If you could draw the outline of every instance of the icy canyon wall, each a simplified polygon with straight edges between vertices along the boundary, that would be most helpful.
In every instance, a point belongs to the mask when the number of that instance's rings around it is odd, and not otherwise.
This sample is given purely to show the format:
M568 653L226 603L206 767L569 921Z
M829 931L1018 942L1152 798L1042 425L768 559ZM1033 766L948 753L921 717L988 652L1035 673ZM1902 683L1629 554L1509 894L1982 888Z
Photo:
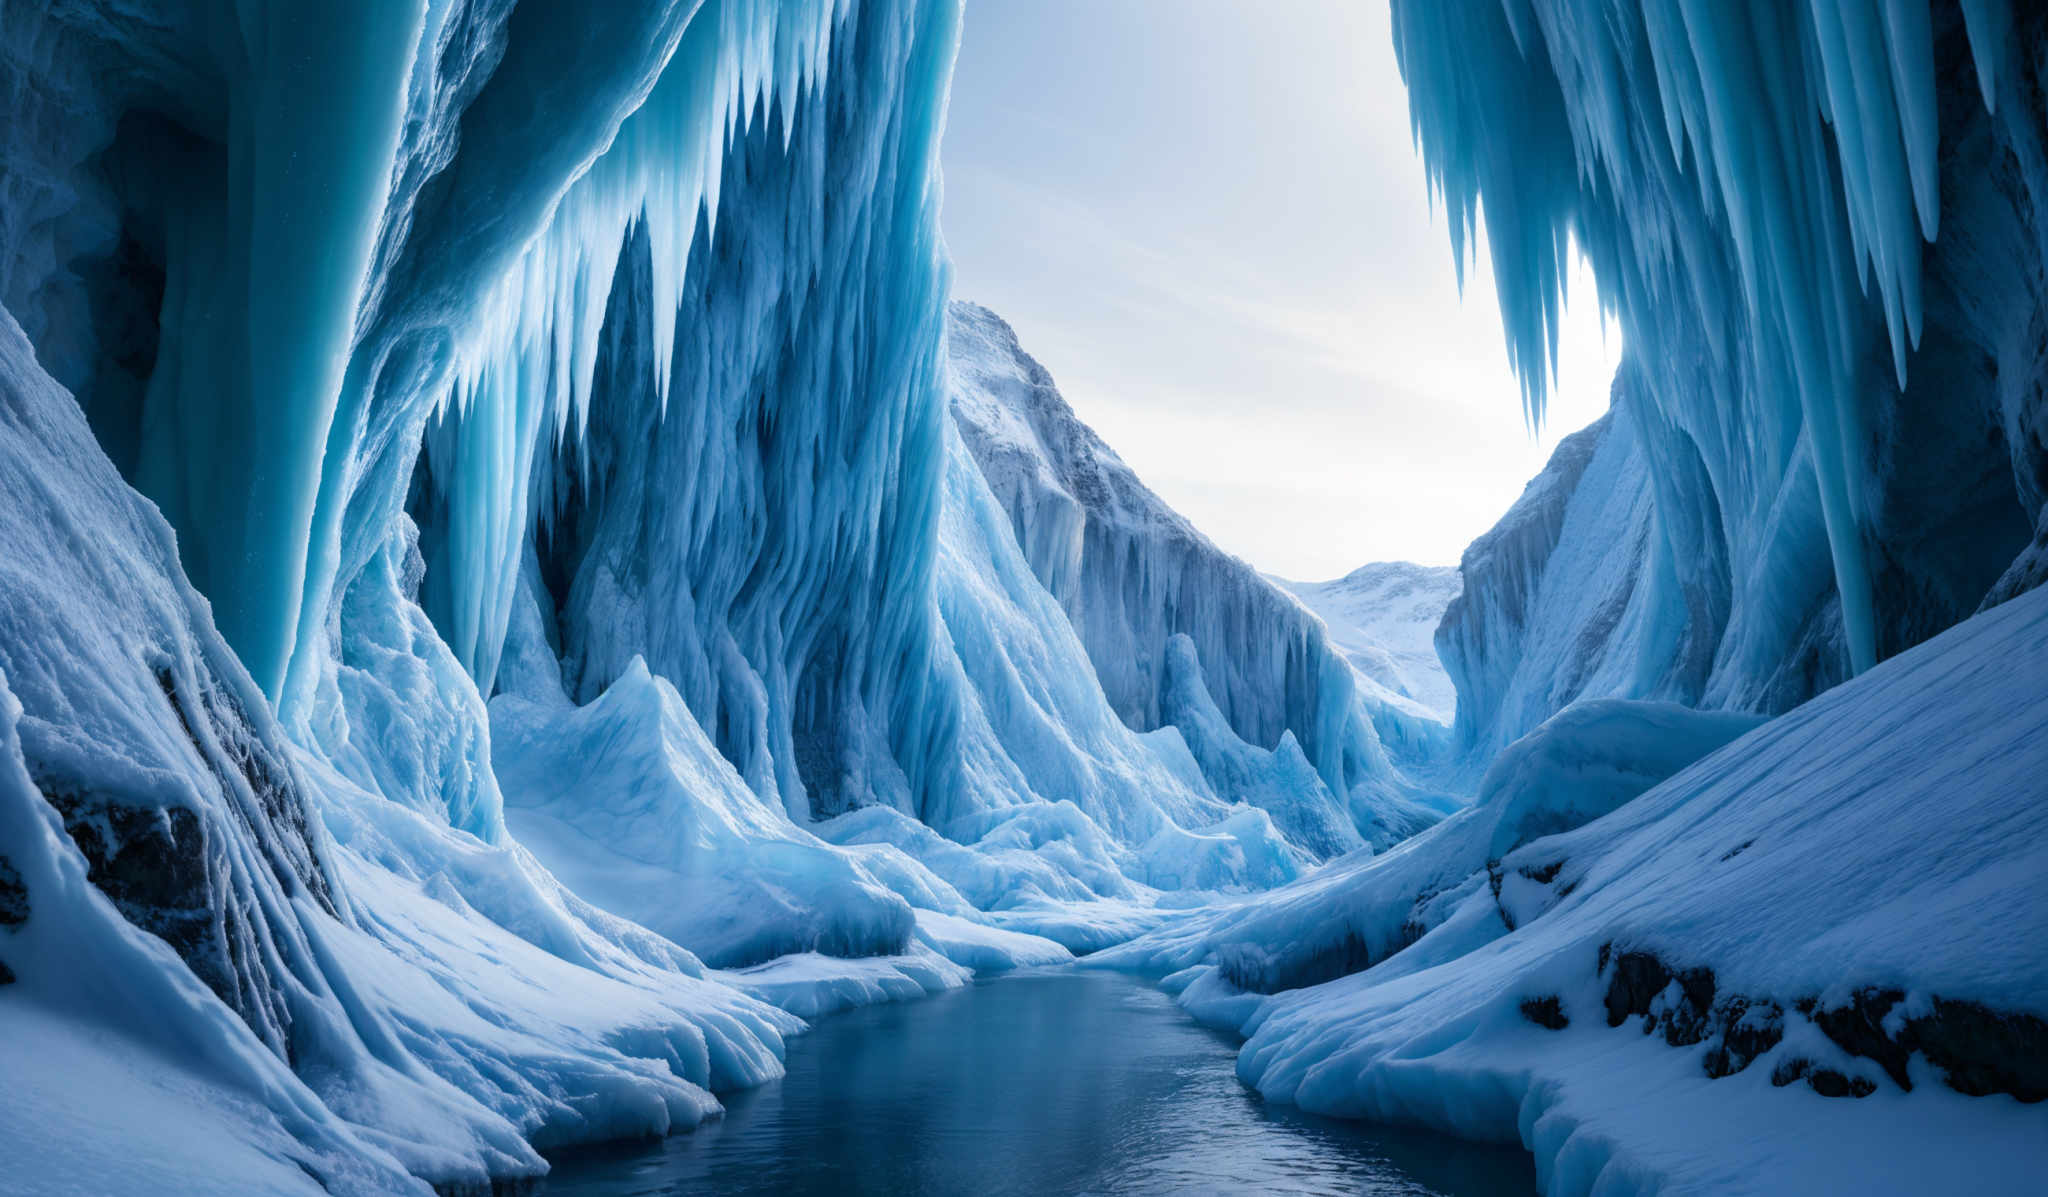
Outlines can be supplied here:
M1588 256L1628 344L1606 433L1565 449L1507 520L1468 553L1466 594L1447 619L1439 646L1461 684L1460 745L1499 748L1580 693L1651 697L1768 712L1781 711L2026 585L2048 477L2042 335L2048 180L2044 146L2044 16L2034 5L1681 5L1471 1L1394 5L1395 33L1421 147L1462 253L1483 218L1513 355L1539 412L1554 342L1561 272L1574 244ZM1633 576L1597 567L1571 587L1572 561L1599 566L1612 543L1641 546Z
M973 303L955 302L948 330L953 375L952 415L973 458L1003 507L1031 569L1071 620L1118 715L1136 729L1176 724L1200 739L1175 702L1198 683L1217 706L1226 736L1253 747L1299 752L1368 840L1383 847L1427 824L1429 812L1414 808L1391 753L1425 759L1440 745L1440 727L1430 713L1361 689L1319 620L1284 590L1216 546L1150 490L1070 408L1048 372L1021 347L1014 331L994 313ZM1210 770L1221 792L1234 790L1219 767Z
M286 1188L271 1164L360 1190L536 1173L534 1145L661 1131L716 1111L710 1091L772 1076L790 1018L739 991L807 1012L962 982L969 969L1062 959L1156 924L1161 891L1276 886L1321 859L1421 824L1306 616L1280 599L1295 652L1249 672L1159 625L1158 717L1127 723L948 417L936 151L959 11L950 0L660 4L590 10L549 0L277 7L165 1L0 7L0 69L14 115L0 163L0 289L10 317L4 380L22 499L0 511L14 592L1 663L25 785L10 789L22 886L70 875L65 904L31 896L29 945L99 919L128 961L104 983L181 985L172 1032L213 1044L134 1088L171 1093L210 1058L255 1190ZM42 1011L60 1048L132 1016L117 1005L65 1013L63 970L31 947L7 998ZM29 1060L45 1086L10 1099L65 1103L65 1051ZM77 1137L118 1170L120 1134L78 1110ZM794 953L865 959L705 975Z
M736 987L805 1009L958 983L975 966L1066 958L1047 940L999 928L971 901L1134 895L1145 883L1237 885L1285 881L1306 861L1263 814L1216 799L1180 743L1121 728L1082 747L1055 733L1043 761L1078 762L1069 793L968 789L972 770L1025 772L988 726L1028 727L1023 703L982 721L940 618L940 506L947 480L935 154L958 11L954 3L450 4L0 6L0 65L11 112L0 169L0 294L5 303L7 621L0 651L8 1017L38 1033L7 1036L9 1128L62 1127L67 1185L120 1190L142 1169L229 1191L395 1191L539 1173L535 1145L662 1132L716 1112L712 1092L772 1077L793 1019ZM536 845L567 872L646 883L594 892L733 963L797 949L894 956L809 982L708 980L696 955L569 892L508 830L492 732L503 735L516 824L569 813L573 827ZM898 812L988 813L963 846ZM898 822L808 831L812 816L875 801ZM1090 700L1084 689L1038 714L1054 730ZM108 1035L150 1037L150 1055L92 1046Z

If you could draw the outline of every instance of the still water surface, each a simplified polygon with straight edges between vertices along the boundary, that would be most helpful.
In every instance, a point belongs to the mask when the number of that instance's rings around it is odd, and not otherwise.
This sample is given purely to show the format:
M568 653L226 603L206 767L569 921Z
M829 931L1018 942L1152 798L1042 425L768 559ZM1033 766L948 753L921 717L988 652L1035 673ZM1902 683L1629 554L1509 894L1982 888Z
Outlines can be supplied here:
M1417 1131L1339 1123L1263 1102L1235 1078L1235 1041L1195 1025L1161 992L1130 977L1092 972L1060 971L1001 978L918 1002L889 1004L828 1017L790 1044L784 1080L727 1097L725 1119L665 1140L556 1154L545 1197L584 1197L700 1193L950 1194L1351 1193L1490 1197L1534 1193L1534 1166L1522 1151L1478 1146Z

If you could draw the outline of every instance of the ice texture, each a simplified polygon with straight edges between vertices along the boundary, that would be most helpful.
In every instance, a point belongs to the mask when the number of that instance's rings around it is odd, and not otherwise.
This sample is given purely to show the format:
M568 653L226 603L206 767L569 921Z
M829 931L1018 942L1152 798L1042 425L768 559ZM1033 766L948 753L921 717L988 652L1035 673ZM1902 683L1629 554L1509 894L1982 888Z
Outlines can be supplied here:
M959 0L77 2L0 9L0 734L0 1145L11 1185L240 1191L473 1189L542 1172L540 1146L670 1132L716 1114L716 1092L770 1079L801 1019L1094 951L1104 963L1166 968L1191 1012L1252 1034L1240 1072L1274 1099L1527 1143L1553 1191L1757 1184L1998 1188L2038 1176L2041 1015L2042 544L2048 473L2042 311L2048 223L2039 6L1906 0L1396 0L1393 27L1420 144L1462 257L1482 216L1527 408L1539 415L1569 247L1586 252L1629 343L1607 422L1568 441L1505 521L1468 551L1436 642L1457 700L1449 734L1416 646L1359 661L1345 632L1209 543L1141 486L991 313L947 303L937 164Z
M186 1187L289 1188L310 1175L336 1192L380 1193L543 1172L533 1145L663 1132L717 1112L710 1090L772 1078L794 1019L706 979L691 954L574 898L515 845L490 843L450 826L444 814L364 792L286 736L179 568L168 523L120 480L70 398L40 370L14 321L0 316L0 454L9 518L0 521L0 784L6 918L0 1002L23 1033L5 1036L10 1077L1 1121L14 1185L129 1188L140 1175ZM122 1129L168 1116L163 1133L139 1137ZM52 1126L76 1152L62 1153L35 1138ZM109 1084L96 1109L83 1104L85 1084Z
M1541 415L1571 247L1585 253L1626 341L1616 405L1628 407L1649 476L1643 579L1658 626L1636 648L1646 676L1678 668L1708 704L1779 711L1972 612L2040 526L2044 456L2040 341L2023 330L2041 304L2048 196L2038 103L2043 15L2037 5L1748 0L1710 5L1592 0L1396 0L1393 30L1417 139L1462 264L1483 219L1507 335L1531 415Z
M1332 645L1372 684L1416 705L1440 721L1449 722L1456 705L1456 690L1436 649L1433 637L1448 604L1460 594L1463 583L1457 567L1419 565L1407 562L1376 562L1361 567L1340 578L1322 582L1277 581L1323 620Z
M1174 662L1196 666L1200 676L1177 683L1182 695L1195 680L1222 719L1217 726L1254 749L1305 757L1329 793L1317 802L1343 810L1367 841L1382 847L1430 822L1429 803L1391 757L1376 724L1386 723L1403 748L1431 746L1430 715L1361 690L1318 619L1283 589L1218 548L1149 490L1070 408L1047 370L1021 347L1013 329L987 308L963 302L953 304L947 336L954 378L951 413L974 460L1000 502L1033 574L1068 615L1118 716L1143 731L1174 723ZM1209 780L1228 797L1237 781L1213 772ZM1203 767L1231 755L1219 744ZM1334 826L1329 811L1307 817ZM1183 639L1192 655L1174 656ZM1182 728L1192 738L1203 738L1200 728Z

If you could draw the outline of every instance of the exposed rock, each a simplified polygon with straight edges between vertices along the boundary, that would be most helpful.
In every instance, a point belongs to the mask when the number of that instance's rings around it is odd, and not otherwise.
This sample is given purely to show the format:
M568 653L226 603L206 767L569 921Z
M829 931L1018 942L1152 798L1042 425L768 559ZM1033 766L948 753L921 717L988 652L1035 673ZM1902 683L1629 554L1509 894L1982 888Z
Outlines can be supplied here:
M1524 999L1520 1004L1520 1011L1524 1018L1537 1025L1552 1030L1565 1030L1569 1025L1569 1018L1563 1011L1560 1000L1556 995L1546 995L1541 997Z
M1796 999L1790 1004L1848 1056L1872 1060L1902 1090L1912 1090L1909 1060L1917 1052L1942 1071L1950 1088L1971 1096L2006 1094L2028 1103L2048 1099L2048 1021L2029 1013L1998 1011L1979 1003L1934 996L1919 1002L1896 988L1865 987L1839 1006L1825 1007L1812 995ZM1603 944L1597 968L1609 978L1605 999L1609 1026L1619 1027L1632 1015L1644 1015L1644 1034L1661 1031L1672 1047L1708 1043L1702 1064L1709 1078L1730 1076L1776 1048L1784 1037L1785 1007L1774 1000L1731 994L1716 1001L1715 974L1705 967L1676 970L1652 953L1616 951ZM1821 1095L1862 1097L1875 1090L1874 1083L1794 1057L1777 1063L1771 1081L1780 1087L1804 1078Z
M2048 1020L2024 1013L2000 1013L1978 1003L1933 997L1933 1015L1909 1020L1905 1032L1912 1042L1933 1064L1942 1069L1950 1087L1973 1097L2004 1093L2028 1103L2048 1099Z
M25 882L18 871L4 854L0 854L0 926L19 926L28 919L30 911L30 901Z
M139 806L75 790L46 777L38 777L37 786L64 821L66 829L87 864L87 875L129 922L167 942L204 983L282 1057L289 1059L291 1017L257 933L262 917L230 881L231 866L226 838L198 812L188 808Z
M1847 1053L1876 1061L1902 1090L1912 1089L1907 1064L1913 1046L1885 1028L1885 1021L1905 995L1896 989L1866 989L1857 991L1847 1005L1831 1009L1816 1007L1809 1016L1816 1026Z

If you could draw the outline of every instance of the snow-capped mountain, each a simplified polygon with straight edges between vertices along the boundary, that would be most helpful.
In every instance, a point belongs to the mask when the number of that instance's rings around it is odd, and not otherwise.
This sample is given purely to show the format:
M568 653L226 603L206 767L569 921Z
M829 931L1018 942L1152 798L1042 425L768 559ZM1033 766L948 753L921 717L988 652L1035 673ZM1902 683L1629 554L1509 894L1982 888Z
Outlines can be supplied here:
M1003 319L978 305L956 301L950 311L951 412L962 439L1005 513L1035 577L1058 601L1078 635L1113 706L1127 724L1143 731L1174 723L1175 663L1213 700L1228 736L1209 736L1182 725L1218 792L1233 795L1243 783L1222 776L1229 768L1204 745L1242 757L1235 740L1251 753L1306 757L1323 787L1295 805L1310 840L1326 847L1344 842L1346 822L1381 848L1429 823L1441 809L1419 806L1381 737L1392 740L1397 751L1431 740L1428 715L1360 689L1322 624L1285 590L1215 545L1150 490L1066 403L1049 372L1026 352Z
M1331 642L1359 674L1393 694L1412 701L1442 721L1449 722L1456 706L1456 691L1438 653L1434 637L1448 606L1461 592L1464 584L1458 567L1425 566L1407 562L1384 562L1367 564L1341 578L1323 582L1278 581L1322 619Z

